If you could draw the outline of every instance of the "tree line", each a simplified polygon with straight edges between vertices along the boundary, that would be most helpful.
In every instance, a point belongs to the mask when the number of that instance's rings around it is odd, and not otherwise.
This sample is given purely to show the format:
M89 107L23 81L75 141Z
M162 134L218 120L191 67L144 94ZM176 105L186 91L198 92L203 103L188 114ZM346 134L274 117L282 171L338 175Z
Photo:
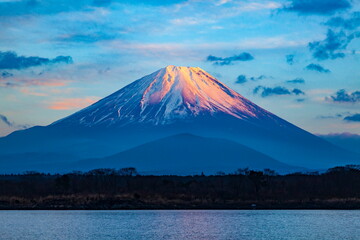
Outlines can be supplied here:
M258 171L247 169L239 169L231 174L219 173L215 175L171 176L162 176L140 175L135 168L111 169L97 169L87 172L74 172L66 174L47 174L35 172L26 172L22 174L16 174L0 175L0 209L188 209L247 209L251 208L274 209L320 208L333 209L360 209L360 167L356 165L331 168L324 172L298 173L280 175L269 169Z

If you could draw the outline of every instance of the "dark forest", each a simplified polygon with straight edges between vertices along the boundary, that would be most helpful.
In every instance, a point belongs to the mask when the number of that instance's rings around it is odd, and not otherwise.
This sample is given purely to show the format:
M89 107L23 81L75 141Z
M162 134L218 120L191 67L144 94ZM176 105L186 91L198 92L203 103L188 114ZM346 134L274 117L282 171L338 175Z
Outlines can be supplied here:
M245 169L239 169L232 174L225 174L220 172L216 175L207 176L203 175L185 176L159 176L139 175L135 168L111 169L97 169L87 172L74 172L66 174L47 174L35 172L28 172L16 175L0 175L0 209L360 209L360 166L349 166L332 168L322 173L315 172L307 173L296 173L285 175L279 175L272 170L256 171Z

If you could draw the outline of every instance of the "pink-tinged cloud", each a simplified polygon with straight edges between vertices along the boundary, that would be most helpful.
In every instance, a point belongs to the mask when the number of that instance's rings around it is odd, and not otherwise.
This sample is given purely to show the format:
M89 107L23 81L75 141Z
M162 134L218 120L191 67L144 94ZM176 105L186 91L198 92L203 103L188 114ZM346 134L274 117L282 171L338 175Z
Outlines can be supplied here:
M65 94L68 95L74 92L74 88L62 88L43 86L38 87L36 86L30 86L28 87L22 87L18 90L22 93L26 95L36 96L43 97L53 95L64 96Z
M67 84L66 81L55 79L51 79L46 81L42 80L34 79L26 82L27 85L38 86L47 86L56 87L65 86Z
M72 98L64 99L57 101L53 102L48 108L50 109L57 110L67 110L78 109L86 107L92 104L98 100L99 100L99 97L87 97L85 98Z
M41 97L48 96L48 94L42 92L38 92L28 88L22 88L21 87L20 92L26 95L38 96Z

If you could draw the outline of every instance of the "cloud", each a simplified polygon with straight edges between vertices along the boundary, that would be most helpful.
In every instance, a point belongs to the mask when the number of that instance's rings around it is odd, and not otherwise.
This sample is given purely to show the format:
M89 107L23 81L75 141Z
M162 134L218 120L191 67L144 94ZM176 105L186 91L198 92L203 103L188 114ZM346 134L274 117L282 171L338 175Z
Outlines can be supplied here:
M343 118L345 113L336 113L338 114L330 115L320 115L316 118L323 119L336 119ZM347 112L346 114L348 114Z
M351 8L351 2L348 0L291 0L289 4L284 6L283 10L287 11L296 12L300 15L329 15Z
M319 136L326 136L335 137L350 138L360 138L360 135L358 134L356 134L348 132L344 132L342 133L336 133L320 134L316 134Z
M268 78L273 78L270 76L261 75L257 77L248 77L245 75L239 75L237 78L236 82L234 83L242 84L248 81L253 81L262 80Z
M254 81L261 80L269 78L273 78L271 76L261 75L257 77L250 77L249 80Z
M343 119L346 121L353 122L360 122L360 114L358 113L359 114L355 114L347 116Z
M5 115L0 114L0 121L4 123L9 127L20 129L24 129L29 127L29 125L19 125L15 123L10 121Z
M345 58L345 54L343 50L347 49L348 45L355 39L360 37L360 32L355 30L360 26L360 12L353 12L349 18L344 18L340 16L335 17L331 18L326 22L324 24L332 28L336 28L337 32L329 28L325 39L321 41L315 41L308 44L309 48L313 53L314 58L321 60L341 58Z
M326 100L338 103L355 103L360 102L360 91L348 92L344 89L340 89L333 95L329 97L326 97Z
M22 83L27 86L41 86L58 87L64 86L67 84L67 80L57 79L28 79L30 80L26 80Z
M233 62L238 61L250 61L254 59L254 58L250 53L244 52L243 53L229 57L221 58L223 57L218 57L211 55L208 56L206 60L209 62L213 62L216 65L222 65L220 66L227 65L231 65Z
M360 135L358 134L356 134L348 132L344 132L342 133L336 133L320 134L315 134L318 136L323 136L327 137L325 136L335 137L350 138L360 138Z
M129 26L119 27L121 26L115 26L108 22L110 20L104 20L103 18L109 15L111 11L103 10L98 10L92 14L87 13L77 14L71 15L69 23L72 26L61 30L60 34L56 37L52 39L56 42L61 44L74 43L88 43L86 44L94 43L102 41L109 41L117 39L122 39L125 34L129 31L131 31ZM87 19L84 22L83 18Z
M20 86L18 84L11 82L0 82L0 87L11 88L11 87L15 87Z
M289 65L293 65L294 63L294 59L295 55L293 54L288 54L290 55L286 55L286 61Z
M88 106L100 99L97 97L87 97L85 98L72 98L64 99L51 103L48 107L49 109L58 110L69 110L83 108Z
M302 78L294 78L296 79L286 81L287 83L296 84L304 84L305 82L306 81Z
M186 43L180 42L151 43L137 42L138 41L131 42L118 39L110 41L104 41L100 43L100 46L113 52L121 54L125 53L130 54L134 53L149 57L157 56L169 62L169 58L178 57L183 57L189 60L189 57L198 61L200 55L206 54L210 51L233 51L233 49L274 49L290 47L306 46L310 39L288 39L283 36L279 36L277 37L269 37L247 38L242 40L225 42L199 43L190 42Z
M69 56L57 56L56 58L52 59L45 58L34 56L27 57L23 56L19 56L14 52L10 51L2 52L0 50L0 69L16 69L18 70L36 66L52 64L61 63L70 64L73 62L71 57Z
M318 64L316 64L312 63L308 65L304 68L311 71L316 71L322 73L328 73L332 72L330 70L325 68Z
M217 22L213 19L209 18L202 18L190 17L186 16L188 17L172 19L170 22L175 25L181 26L196 25L205 23L212 24L210 23L215 23Z
M308 45L310 50L313 54L314 55L312 56L318 60L321 60L343 58L345 57L345 54L340 50L345 50L350 42L354 39L360 37L360 34L356 32L351 34L347 34L343 31L335 32L333 30L329 29L328 31L325 39L321 41L317 41L311 42Z
M0 78L4 79L7 78L15 76L11 73L6 71L4 71L0 73Z
M254 94L259 94L263 97L267 97L273 95L290 95L291 93L287 88L281 87L276 87L272 88L261 86L257 86L253 91Z
M43 1L35 0L16 0L12 1L6 1L4 2L0 1L0 16L9 16L32 15L51 15L60 13L64 12L85 11L90 11L95 9L93 8L103 7L101 8L108 7L112 4L113 0L78 0L74 1L68 0L61 0L61 3L57 0L47 0ZM173 0L169 1L155 0L141 0L137 1L129 0L122 0L120 1L116 1L122 4L131 5L139 5L162 6L173 5L186 1L184 0Z
M248 81L246 76L244 75L239 75L237 78L236 82L234 83L242 84Z
M353 30L359 27L360 25L360 12L355 12L353 13L352 13L351 17L347 18L339 17L341 16L334 17L328 20L325 24L326 25L335 28L340 28L349 30Z
M37 86L56 87L61 87L67 85L67 83L71 80L52 78L46 77L42 78L38 78L20 77L15 77L11 78L11 81L4 79L2 80L0 77L0 87L16 87L33 86Z
M296 95L305 95L305 93L301 90L296 88L292 90L292 93Z
M69 2L71 1L60 4L54 0L41 1L33 0L25 0L23 1L14 1L0 2L0 16L9 16L32 15L38 15L42 14L47 15L54 14L67 11L74 11L79 10L87 6L91 2L82 0Z
M93 43L101 41L112 40L116 38L116 35L109 34L102 32L93 32L95 33L77 34L71 34L63 35L55 39L57 41L63 42L67 42L72 43L70 42L83 43Z
M263 97L266 97L276 95L304 95L305 93L301 90L296 88L292 90L288 89L284 87L279 86L275 87L274 88L261 86L259 84L253 91L254 94L260 94L262 98Z
M5 115L0 114L0 120L7 125L7 126L12 127L13 125L8 119Z

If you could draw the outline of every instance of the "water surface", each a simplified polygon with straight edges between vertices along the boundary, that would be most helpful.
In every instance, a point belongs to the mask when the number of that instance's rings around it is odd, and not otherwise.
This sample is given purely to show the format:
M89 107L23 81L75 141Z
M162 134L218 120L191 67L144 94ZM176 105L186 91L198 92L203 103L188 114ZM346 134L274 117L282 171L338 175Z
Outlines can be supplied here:
M217 239L240 239L245 240L249 239L262 240L302 239L307 240L312 239L316 240L327 239L345 240L350 239L360 239L360 211L320 210L197 210L130 210L128 211L0 211L0 239L19 240L40 240L47 239L56 240L60 239L75 240L88 239L92 240L107 239L129 239L133 240L144 239L148 240L173 239L202 239L206 240Z

